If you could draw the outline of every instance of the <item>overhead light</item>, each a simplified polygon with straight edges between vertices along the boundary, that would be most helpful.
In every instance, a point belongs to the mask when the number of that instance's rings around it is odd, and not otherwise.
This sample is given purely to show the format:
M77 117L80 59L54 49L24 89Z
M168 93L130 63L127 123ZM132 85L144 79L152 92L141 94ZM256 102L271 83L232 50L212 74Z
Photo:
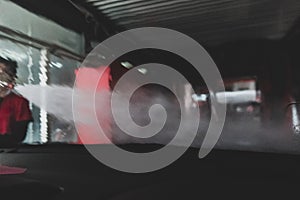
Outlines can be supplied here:
M122 62L121 61L121 65L126 68L129 69L131 69L133 66L130 62L126 61Z
M50 67L54 67L59 69L63 67L63 64L59 62L51 62L50 65Z
M138 71L143 74L145 75L147 73L147 69L143 68L139 68Z
M208 95L207 94L203 94L197 95L198 94L193 94L192 97L193 100L197 102L199 101L203 102L207 101Z

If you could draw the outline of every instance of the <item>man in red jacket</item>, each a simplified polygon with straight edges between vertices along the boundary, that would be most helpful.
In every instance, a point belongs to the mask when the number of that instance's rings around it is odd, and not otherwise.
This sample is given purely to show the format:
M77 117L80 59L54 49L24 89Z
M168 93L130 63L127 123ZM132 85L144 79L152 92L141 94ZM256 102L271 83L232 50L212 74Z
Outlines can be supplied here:
M16 94L12 91L14 87L16 78L17 70L17 63L14 61L0 57L0 147L3 147L15 145L23 141L26 135L27 128L28 124L32 119L31 111L30 110L28 101L22 97Z

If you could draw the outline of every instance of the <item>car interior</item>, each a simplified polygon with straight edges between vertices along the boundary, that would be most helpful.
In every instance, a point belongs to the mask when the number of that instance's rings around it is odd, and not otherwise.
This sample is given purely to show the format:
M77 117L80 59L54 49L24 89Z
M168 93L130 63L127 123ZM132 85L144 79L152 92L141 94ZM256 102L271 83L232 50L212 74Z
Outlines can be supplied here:
M246 199L297 198L300 184L300 81L298 77L300 61L300 1L293 0L86 0L0 0L0 57L10 58L19 64L15 91L28 100L33 119L28 126L26 137L22 143L0 147L0 199L47 199L51 200L86 199L116 200L139 199ZM166 50L145 47L130 51L120 56L116 56L112 47L103 45L105 41L124 31L145 27L158 27L182 33L201 45L220 73L223 83L215 80L217 87L225 87L212 92L204 77L196 70L188 59ZM110 98L119 87L119 82L130 71L137 77L155 76L170 79L145 66L150 63L157 63L169 66L188 80L186 84L172 79L171 83L174 91L154 83L150 83L138 88L128 101L132 122L144 127L156 118L151 118L151 106L158 104L163 106L167 115L163 128L150 138L139 138L127 134L109 114L112 108L122 113L123 107L110 104ZM110 152L116 147L140 155L163 149L172 141L181 125L182 114L193 109L199 110L197 132L189 147L178 145L167 146L171 152L183 152L181 156L165 167L143 173L123 172L100 161L98 156L91 153L91 149L100 152ZM203 148L211 117L216 114L214 103L221 104L226 108L226 117L221 134L211 152L203 158L199 158L199 150ZM90 107L89 96L77 98L76 89L87 91L93 89L102 94L95 97L96 111L88 114ZM98 137L96 125L84 125L83 121L88 120L91 113L97 115L101 127L105 129L106 140ZM153 39L172 40L171 47L189 49L173 35L154 35ZM146 36L134 36L121 38L128 44L138 46ZM125 79L121 86L125 92L141 79ZM185 145L194 123L188 121L182 140ZM126 159L119 159L111 152L111 160L118 164L134 162ZM117 103L124 103L122 97L118 97ZM135 163L140 167L151 163ZM187 107L180 111L181 102ZM179 94L181 99L177 99L175 94ZM188 52L194 55L198 52Z

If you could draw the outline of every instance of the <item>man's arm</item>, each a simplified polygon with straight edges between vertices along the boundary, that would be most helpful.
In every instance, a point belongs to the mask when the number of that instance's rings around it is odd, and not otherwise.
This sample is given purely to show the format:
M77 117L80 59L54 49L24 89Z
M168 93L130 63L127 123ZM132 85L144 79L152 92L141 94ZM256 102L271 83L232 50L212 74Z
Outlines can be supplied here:
M28 126L28 125L30 121L31 120L23 120L25 121L21 121L15 122L14 126L12 127L13 129L12 128L12 133L10 134L13 139L18 143L22 142L25 139Z
M33 121L32 120L32 116L31 112L29 108L29 103L26 99L22 98L19 98L17 104L15 105L15 109L14 113L15 119L14 123L12 124L10 136L17 142L15 143L19 143L21 142L25 139L29 122Z
M9 148L14 147L20 143L25 139L26 134L28 125L30 121L30 120L26 121L21 121L17 122L14 124L12 132L4 135L0 135L0 148Z

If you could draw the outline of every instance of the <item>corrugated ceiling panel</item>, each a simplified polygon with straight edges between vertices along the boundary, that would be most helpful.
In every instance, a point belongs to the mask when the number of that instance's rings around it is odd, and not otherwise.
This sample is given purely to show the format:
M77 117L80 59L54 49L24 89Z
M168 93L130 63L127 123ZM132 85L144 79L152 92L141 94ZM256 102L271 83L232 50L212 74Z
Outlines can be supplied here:
M296 20L300 15L300 1L296 0L288 0L284 1L280 0L191 0L87 0L87 2L97 8L100 12L106 16L116 24L123 27L125 29L148 26L157 26L175 29L192 36L202 41L210 41L214 43L222 42L227 40L236 39L240 39L252 37L265 38L279 38L284 36L293 25Z

